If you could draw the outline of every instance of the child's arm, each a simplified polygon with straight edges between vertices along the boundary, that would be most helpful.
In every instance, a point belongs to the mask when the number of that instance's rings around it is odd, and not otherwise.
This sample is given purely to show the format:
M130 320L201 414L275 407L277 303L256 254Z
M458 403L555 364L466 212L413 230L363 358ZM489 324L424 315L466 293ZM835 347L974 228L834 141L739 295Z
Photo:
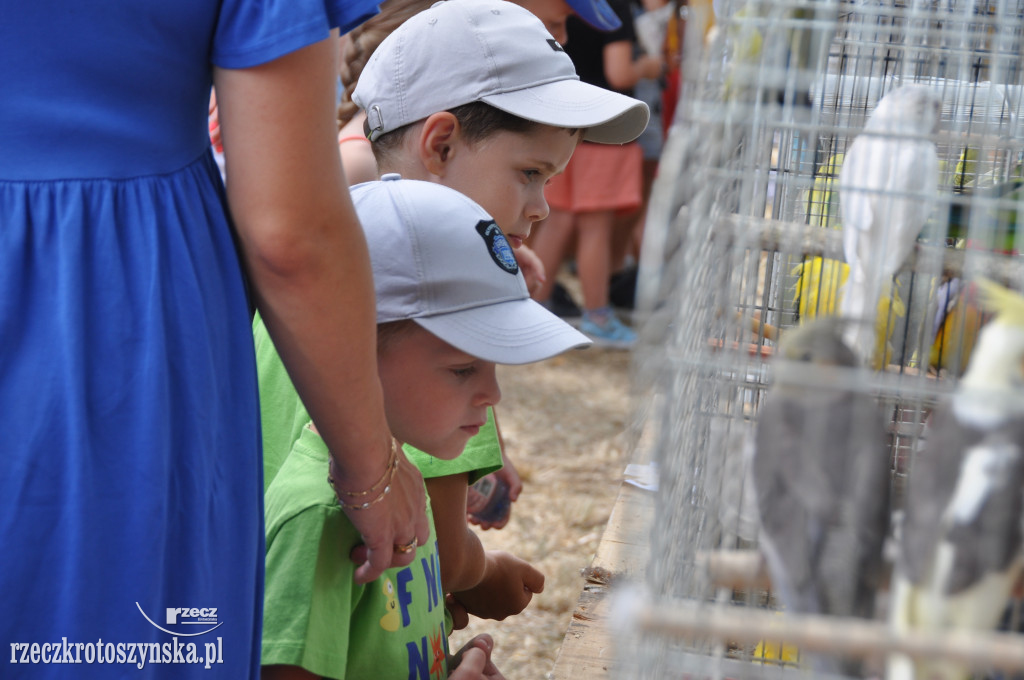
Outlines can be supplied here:
M484 575L485 564L483 547L478 537L470 529L466 520L466 501L469 475L465 473L425 479L433 514L441 566L441 581L445 592L461 591L472 588L480 582Z
M522 481L515 466L507 454L498 421L497 412L492 410L494 424L502 459L502 467L491 474L502 481L508 489L508 498L510 502L515 502L524 488ZM473 514L467 514L468 521L484 530L492 529L500 529L507 525L511 515L511 506L503 518L495 522L485 521Z
M500 620L520 612L529 604L533 594L543 591L544 575L526 562L506 552L494 551L485 552L479 538L466 522L466 497L468 485L468 474L459 474L426 479L433 514L441 567L441 578L444 591L453 593L458 601L469 613L479 617Z
M509 498L513 503L517 500L523 488L523 484L520 476L514 464L507 454L505 444L497 418L497 413L494 414L495 428L502 454L503 468L494 473L504 479L509 488Z
M542 593L544 585L544 575L527 562L509 553L501 551L487 551L484 575L479 584L469 589L453 593L453 597L470 613L480 618L500 620L519 613L529 604L534 593Z

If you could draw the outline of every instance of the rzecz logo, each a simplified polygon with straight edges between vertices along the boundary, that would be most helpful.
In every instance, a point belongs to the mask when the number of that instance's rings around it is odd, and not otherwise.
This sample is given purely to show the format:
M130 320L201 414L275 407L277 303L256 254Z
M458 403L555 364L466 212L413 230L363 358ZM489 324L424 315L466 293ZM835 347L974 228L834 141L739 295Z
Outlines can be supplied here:
M223 623L218 621L218 608L178 608L172 607L166 608L166 621L165 625L181 627L186 626L203 626L204 630L194 632L196 628L191 628L179 630L172 630L157 624L144 612L138 602L136 602L139 611L148 622L158 629L171 635L186 636L197 636L213 631Z
M188 624L217 624L217 608L204 608L200 609L194 608L167 608L166 613L166 623L172 625L177 623Z

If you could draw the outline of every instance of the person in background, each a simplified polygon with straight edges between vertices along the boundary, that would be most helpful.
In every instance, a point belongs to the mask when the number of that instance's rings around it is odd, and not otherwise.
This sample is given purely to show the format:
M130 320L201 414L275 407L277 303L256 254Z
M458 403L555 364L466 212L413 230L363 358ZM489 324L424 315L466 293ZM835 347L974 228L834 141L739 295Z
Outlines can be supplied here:
M573 15L598 31L612 31L621 27L621 21L607 0L513 0L528 10L543 21L546 28L559 43L564 46L569 38L566 27L568 18Z
M538 229L531 243L550 276L533 294L536 300L549 305L558 269L575 239L576 264L583 298L583 315L580 328L600 346L630 348L635 340L635 333L614 315L608 300L613 230L617 213L634 210L642 205L642 150L636 142L617 146L584 143L578 149L565 173L549 184L546 194L551 207L551 214ZM640 78L660 78L664 63L660 55L634 57L634 37L631 13L624 2L613 0L612 4L623 25L618 30L607 33L596 31L579 21L568 19L569 40L565 49L572 59L583 82L627 94Z
M634 88L634 96L647 103L652 112L651 122L637 141L643 151L642 174L642 204L637 210L617 215L612 234L611 275L609 285L609 302L617 314L632 314L635 304L635 294L644 225L650 196L662 151L664 136L662 117L662 94L666 80L662 79L640 78ZM666 36L673 6L669 0L644 0L643 4L631 3L637 37L636 54L666 54L666 64L672 63L665 51Z

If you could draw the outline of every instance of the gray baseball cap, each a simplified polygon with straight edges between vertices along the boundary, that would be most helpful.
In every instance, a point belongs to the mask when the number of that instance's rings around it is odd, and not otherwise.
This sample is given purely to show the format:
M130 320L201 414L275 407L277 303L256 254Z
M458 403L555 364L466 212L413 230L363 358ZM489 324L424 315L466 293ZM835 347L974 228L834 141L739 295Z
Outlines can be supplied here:
M557 127L585 129L584 140L618 145L636 139L645 128L650 117L648 106L640 100L580 81L570 58L544 27L543 23L526 9L505 0L443 0L407 20L378 46L362 71L351 99L366 112L371 141L380 135L425 118L434 113L477 101L483 102L521 118Z
M352 186L351 195L369 246L375 287L378 323L410 319L449 344L477 358L501 364L524 364L546 359L573 348L589 346L592 341L531 299L511 247L493 219L475 202L453 189L430 182L403 179L390 173L380 180Z

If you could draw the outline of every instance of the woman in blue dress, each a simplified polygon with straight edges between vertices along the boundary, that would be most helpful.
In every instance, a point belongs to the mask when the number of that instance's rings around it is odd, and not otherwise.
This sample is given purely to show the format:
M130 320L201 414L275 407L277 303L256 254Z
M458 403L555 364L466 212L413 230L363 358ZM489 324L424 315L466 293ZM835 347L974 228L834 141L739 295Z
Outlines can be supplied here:
M368 258L339 166L333 118L337 35L377 9L371 0L33 0L0 7L0 446L0 649L9 650L0 677L257 678L259 670L263 545L260 443L250 310L257 305L332 450L343 491L376 489L391 454L374 359L374 312ZM416 471L403 461L393 474L391 491L368 509L349 511L366 539L370 557L357 576L370 581L385 567L405 565L412 556L395 548L427 537L422 486ZM227 194L210 154L206 122L211 83L217 87L227 166Z

